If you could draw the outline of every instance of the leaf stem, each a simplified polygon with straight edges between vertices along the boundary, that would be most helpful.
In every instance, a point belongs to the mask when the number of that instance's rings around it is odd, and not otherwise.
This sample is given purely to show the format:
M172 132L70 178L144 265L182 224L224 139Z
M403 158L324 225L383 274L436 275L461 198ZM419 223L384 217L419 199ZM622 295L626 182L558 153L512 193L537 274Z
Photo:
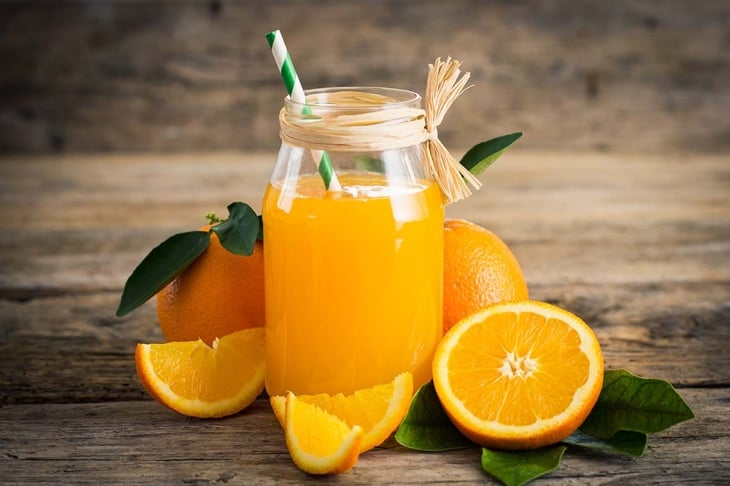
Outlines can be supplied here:
M215 212L208 212L205 217L208 221L209 224L212 225L224 222L225 220L220 219L216 214Z

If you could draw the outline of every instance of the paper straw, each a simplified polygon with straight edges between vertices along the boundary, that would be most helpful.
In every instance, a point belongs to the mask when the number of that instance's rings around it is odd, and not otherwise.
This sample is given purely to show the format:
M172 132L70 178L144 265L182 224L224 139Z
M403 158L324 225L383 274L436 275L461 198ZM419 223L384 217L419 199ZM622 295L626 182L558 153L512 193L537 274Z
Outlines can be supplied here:
M283 38L279 30L266 33L266 38L270 47L274 58L288 93L293 101L304 105L302 112L306 114L310 114L311 110L306 104L306 98L302 86ZM326 190L340 191L341 187L333 168L331 160L327 152L319 151L313 151L313 156L317 161L319 158L318 170L324 182Z

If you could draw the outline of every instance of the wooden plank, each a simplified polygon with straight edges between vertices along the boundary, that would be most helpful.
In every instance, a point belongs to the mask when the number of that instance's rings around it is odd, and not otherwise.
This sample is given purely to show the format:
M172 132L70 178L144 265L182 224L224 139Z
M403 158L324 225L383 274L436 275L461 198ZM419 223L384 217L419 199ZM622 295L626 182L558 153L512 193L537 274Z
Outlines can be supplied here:
M102 400L138 400L146 396L137 379L134 364L134 347L137 342L162 342L152 301L121 320L113 316L119 297L117 292L34 298L25 302L0 300L0 360L4 365L0 370L0 403L44 403L91 402ZM683 387L730 387L730 370L726 365L730 353L727 348L730 337L730 306L727 301L729 285L691 283L642 286L608 285L602 286L566 286L533 289L532 298L553 302L583 317L595 330L602 344L607 368L624 368L643 376L661 377Z
M171 233L198 226L205 211L222 211L230 200L259 200L274 158L272 154L223 153L174 156L82 156L38 158L8 157L0 161L0 336L0 462L4 481L23 483L103 483L228 482L232 484L302 483L312 480L292 466L279 429L263 397L244 413L223 420L203 421L182 417L149 400L137 380L133 360L135 342L161 340L152 302L120 320L114 317L121 286L131 269L152 246ZM646 458L633 460L573 451L545 484L604 484L611 481L644 484L723 484L730 481L730 419L726 413L730 371L726 367L730 337L730 202L726 195L730 169L724 155L693 157L690 165L682 156L614 154L554 154L516 150L483 176L485 191L449 209L450 216L470 219L493 229L509 243L523 265L533 298L554 302L580 315L594 328L602 344L607 365L673 381L697 413L697 418L653 438ZM392 441L364 456L353 472L332 480L364 484L446 482L469 484L489 481L478 467L478 450L424 455L404 450Z
M725 156L693 156L690 163L677 155L550 153L514 150L481 177L486 186L471 198L448 207L448 216L470 219L493 230L510 244L522 265L530 285L598 283L631 284L670 281L730 282L730 202L726 196L730 167ZM0 287L1 291L76 289L83 291L120 288L132 269L152 247L174 232L198 228L204 221L204 214L212 210L224 215L226 204L239 199L258 209L275 155L271 153L226 153L222 154L11 158L0 162Z
M305 86L384 85L424 91L426 65L436 57L451 55L464 61L464 68L473 72L475 87L456 103L440 132L448 143L462 148L496 135L524 129L528 135L523 143L538 148L716 151L728 149L730 121L726 115L730 84L730 63L726 54L728 3L710 0L647 2L579 2L558 0L547 3L483 2L478 0L352 1L322 0L314 10L309 3L296 0L228 2L174 2L158 0L146 2L0 2L0 107L0 150L47 151L254 149L274 150L278 145L277 114L284 92L263 36L267 29L281 28L286 35Z
M223 482L231 484L307 483L315 480L297 469L289 458L282 432L265 400L258 400L242 414L219 420L199 420L182 417L151 401L66 405L11 405L0 408L0 463L4 481L39 484L64 482L78 484L93 483L156 484L174 482ZM563 466L542 482L546 484L603 484L622 481L632 484L722 484L730 480L730 460L727 437L730 432L726 390L682 390L682 394L702 419L692 420L650 437L649 448L643 459L629 459L571 449L565 455ZM479 469L479 449L441 453L420 453L404 449L391 438L383 445L364 455L352 471L332 480L358 484L419 484L434 482L494 484Z
M604 345L608 366L662 377L684 386L724 386L730 382L726 368L730 285L730 203L724 194L730 170L723 156L695 157L691 166L680 157L578 154L551 154L514 151L485 175L486 189L449 209L451 217L464 217L488 226L507 240L523 266L533 298L554 302L580 315L594 327ZM196 227L205 211L220 210L233 199L256 200L266 182L274 155L229 153L176 156L98 156L51 158L12 158L1 162L0 250L0 331L5 341L0 349L5 362L4 402L121 400L142 398L131 364L134 342L160 340L152 303L121 320L114 317L122 284L144 253L171 233ZM91 383L78 383L77 375L95 376Z
M225 216L226 205L242 198L257 211L276 158L276 152L265 153L235 152L196 154L90 155L51 156L47 157L7 156L0 159L0 200L1 228L27 231L41 230L96 230L103 228L162 228L197 227L205 223L204 215L211 210Z

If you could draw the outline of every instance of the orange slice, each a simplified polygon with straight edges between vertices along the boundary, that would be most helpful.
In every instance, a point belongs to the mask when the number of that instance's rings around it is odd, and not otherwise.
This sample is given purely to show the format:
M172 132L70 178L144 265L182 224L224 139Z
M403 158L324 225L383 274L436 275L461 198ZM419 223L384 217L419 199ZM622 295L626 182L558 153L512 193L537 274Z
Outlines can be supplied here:
M290 392L285 399L285 430L287 447L294 463L305 472L312 474L329 474L346 472L354 466L358 459L364 429L358 426L350 427L343 421L337 417L324 411L315 405L304 402Z
M137 372L141 381L151 396L166 406L184 415L202 418L221 417L239 412L253 402L263 389L265 376L264 329L260 327L235 332L214 340L212 347L201 341L170 342L163 344L138 344L135 357Z
M392 382L357 391L351 395L346 396L341 393L333 396L327 394L305 395L297 395L298 400L315 405L327 412L333 414L342 420L350 427L357 425L363 428L364 434L360 448L360 453L365 452L383 443L398 426L406 414L413 394L413 382L412 373L404 372L395 377ZM283 428L286 428L285 421L285 410L286 396L272 396L270 402L276 416Z
M558 442L571 434L580 426L595 404L602 388L603 376L603 360L598 340L590 328L578 317L567 311L546 303L530 301L496 304L463 319L447 333L437 347L433 364L434 386L446 412L454 423L465 435L478 444L496 449L519 450L537 448Z

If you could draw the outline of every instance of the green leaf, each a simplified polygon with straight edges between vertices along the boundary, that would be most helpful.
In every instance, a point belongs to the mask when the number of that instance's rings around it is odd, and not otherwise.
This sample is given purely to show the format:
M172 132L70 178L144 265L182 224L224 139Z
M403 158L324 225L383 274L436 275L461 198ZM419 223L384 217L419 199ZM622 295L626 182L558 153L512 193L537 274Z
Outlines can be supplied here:
M603 439L612 438L619 430L626 430L647 433L659 432L671 426L694 417L694 413L669 382L663 380L642 378L624 370L605 370L603 388L596 404L585 422L581 425L580 430L589 435Z
M522 132L516 132L479 143L467 151L460 161L461 165L465 166L473 175L479 175L491 165L516 141L522 136Z
M257 235L256 239L262 241L263 241L264 237L263 228L263 222L262 215L258 215L258 228Z
M222 246L231 253L246 256L252 255L255 242L259 233L259 220L257 215L249 205L241 202L235 202L228 205L229 217L223 222L212 227L210 231L215 232Z
M489 474L508 486L520 486L532 480L552 472L559 467L562 457L566 450L566 446L560 445L540 449L525 451L499 451L483 448L481 460L482 469Z
M571 445L598 450L609 453L616 453L626 455L633 457L640 457L644 454L647 444L647 435L641 432L620 430L611 437L606 440L593 437L579 430L577 430L570 436L561 442Z
M447 416L439 400L432 382L429 382L421 387L413 397L407 414L396 433L395 438L398 443L408 448L423 451L441 451L467 448L474 445L456 429Z
M144 303L161 290L192 263L196 258L207 249L210 239L210 234L205 231L192 231L174 235L153 249L134 270L126 282L122 294L119 306L116 312L117 317L121 317L129 313Z
M356 169L361 170L379 173L384 173L385 169L384 164L382 160L371 156L366 154L359 154L354 157L354 162Z

